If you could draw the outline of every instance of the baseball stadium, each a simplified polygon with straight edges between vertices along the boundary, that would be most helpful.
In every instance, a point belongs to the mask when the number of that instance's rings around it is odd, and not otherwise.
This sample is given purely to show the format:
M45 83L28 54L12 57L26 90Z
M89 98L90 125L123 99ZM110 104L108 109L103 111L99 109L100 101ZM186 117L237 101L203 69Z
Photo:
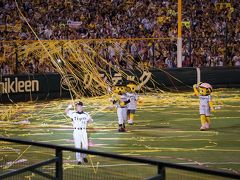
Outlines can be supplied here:
M240 88L240 2L236 0L111 0L0 0L0 7L0 175L0 179L19 180L29 180L54 179L58 180L83 179L109 180L113 179L186 180L211 180L240 179Z

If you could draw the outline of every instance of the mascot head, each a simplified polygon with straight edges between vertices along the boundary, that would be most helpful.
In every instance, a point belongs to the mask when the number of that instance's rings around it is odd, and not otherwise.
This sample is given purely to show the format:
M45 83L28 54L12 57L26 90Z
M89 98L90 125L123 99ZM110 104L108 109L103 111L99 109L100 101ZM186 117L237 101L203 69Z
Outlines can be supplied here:
M119 81L113 88L113 92L117 94L121 95L125 93L126 93L126 85L123 81Z
M212 91L212 86L208 83L199 83L198 85L199 93L200 95L205 96L210 95Z
M130 80L127 84L127 90L128 92L132 92L132 93L136 92L137 88L137 86L135 82L131 81Z

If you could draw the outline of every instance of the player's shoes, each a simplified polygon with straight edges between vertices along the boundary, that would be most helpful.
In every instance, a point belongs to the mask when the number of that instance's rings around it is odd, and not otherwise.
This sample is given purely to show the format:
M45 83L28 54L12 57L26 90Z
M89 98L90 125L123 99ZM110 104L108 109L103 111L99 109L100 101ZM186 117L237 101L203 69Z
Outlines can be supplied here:
M205 126L201 126L200 131L202 131L206 130Z
M208 129L210 128L210 124L209 123L205 123L205 128Z
M128 124L131 125L135 124L134 123L133 120L129 119L131 120L128 120Z
M77 164L80 165L83 163L80 161L78 161Z
M88 159L87 158L83 158L84 163L88 163Z
M122 127L118 129L118 132L126 132L125 128L122 128Z

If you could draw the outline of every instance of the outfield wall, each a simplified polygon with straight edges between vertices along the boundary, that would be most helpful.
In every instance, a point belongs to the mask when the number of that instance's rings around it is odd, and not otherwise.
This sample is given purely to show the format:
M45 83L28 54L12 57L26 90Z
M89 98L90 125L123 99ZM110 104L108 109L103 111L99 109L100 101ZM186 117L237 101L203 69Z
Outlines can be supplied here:
M142 91L146 91L150 89L157 89L157 88L170 91L191 90L193 84L198 80L212 84L214 88L233 88L240 87L240 68L234 67L229 68L220 67L216 68L202 68L197 70L196 68L162 69L164 70L153 69L149 71L136 71L134 72L126 71L127 76L122 76L121 74L113 72L113 79L107 79L103 72L102 77L111 82L116 83L121 79L129 79L137 81L142 86ZM18 75L0 76L0 103L22 101L34 100L32 101L41 100L51 99L58 98L64 98L69 97L69 91L64 82L64 78L70 78L76 86L82 86L86 91L90 84L85 84L74 79L70 76L61 77L60 75L55 73L49 74ZM86 78L92 78L88 74ZM88 83L92 81L86 81Z
M61 94L62 92L60 86L60 82L61 78L59 74L35 74L31 75L16 75L2 76L0 79L0 102L7 102L24 101L33 100L33 101L37 100L41 100L57 98L67 96L68 93L64 92L66 93Z

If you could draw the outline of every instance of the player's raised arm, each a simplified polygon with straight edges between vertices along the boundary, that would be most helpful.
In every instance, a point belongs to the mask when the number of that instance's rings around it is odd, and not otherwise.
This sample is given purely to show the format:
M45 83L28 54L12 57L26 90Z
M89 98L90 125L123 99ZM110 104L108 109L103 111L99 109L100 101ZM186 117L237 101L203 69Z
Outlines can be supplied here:
M69 104L67 108L65 109L65 113L68 113L69 111L73 106L72 104Z
M68 117L72 118L73 116L73 111L70 109L74 106L71 104L70 103L66 109L65 108L65 113L66 113Z

